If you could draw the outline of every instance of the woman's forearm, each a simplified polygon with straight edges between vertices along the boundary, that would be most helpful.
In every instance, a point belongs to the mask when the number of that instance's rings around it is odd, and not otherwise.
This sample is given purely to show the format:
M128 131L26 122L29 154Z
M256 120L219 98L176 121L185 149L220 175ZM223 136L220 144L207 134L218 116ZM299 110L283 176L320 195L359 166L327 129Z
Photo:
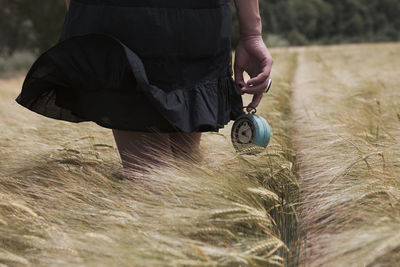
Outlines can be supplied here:
M71 0L65 0L66 2L67 11L69 9L70 1Z
M235 0L238 15L240 30L240 34L241 38L245 38L255 36L260 36L262 32L262 24L260 15L259 10L259 0Z

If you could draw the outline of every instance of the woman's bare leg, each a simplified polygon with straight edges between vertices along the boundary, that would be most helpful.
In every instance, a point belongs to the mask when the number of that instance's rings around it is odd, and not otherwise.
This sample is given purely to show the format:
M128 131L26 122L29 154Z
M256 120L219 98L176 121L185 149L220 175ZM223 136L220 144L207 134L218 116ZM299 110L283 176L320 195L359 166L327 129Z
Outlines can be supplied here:
M112 129L113 133L122 162L124 170L133 170L141 172L146 170L146 165L158 166L163 164L166 157L173 157L169 141L169 137L168 133L150 133L131 131L127 131Z
M172 151L175 157L184 158L199 159L200 155L200 150L201 132L185 133L179 132L169 134L170 138L170 142Z

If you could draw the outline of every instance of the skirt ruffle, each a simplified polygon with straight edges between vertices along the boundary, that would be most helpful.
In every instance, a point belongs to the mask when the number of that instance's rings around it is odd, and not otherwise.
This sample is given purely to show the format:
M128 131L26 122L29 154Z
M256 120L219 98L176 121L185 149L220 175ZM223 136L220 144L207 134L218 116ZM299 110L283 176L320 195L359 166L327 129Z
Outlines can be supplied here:
M34 63L25 78L21 92L15 100L16 102L32 111L50 118L73 122L92 121L101 126L112 129L148 132L198 132L217 131L225 126L230 120L234 120L244 113L242 99L233 80L231 66L227 69L226 74L217 78L201 80L187 86L164 90L148 80L143 62L137 54L115 37L106 34L93 33L84 35L74 36L60 42L42 54Z

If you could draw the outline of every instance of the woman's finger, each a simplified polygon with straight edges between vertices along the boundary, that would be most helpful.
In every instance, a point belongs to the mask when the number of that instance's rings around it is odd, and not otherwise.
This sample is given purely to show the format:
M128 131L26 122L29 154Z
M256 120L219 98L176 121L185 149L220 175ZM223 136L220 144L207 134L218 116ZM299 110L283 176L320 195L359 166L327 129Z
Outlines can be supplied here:
M250 107L257 108L262 99L263 95L262 93L260 94L254 95L252 99L252 101L248 106ZM247 110L248 112L250 111L248 110Z
M272 66L268 65L266 66L264 66L261 73L260 73L255 77L248 80L247 84L250 85L257 85L269 79L271 71Z
M255 86L260 84L262 83L269 78L269 77L268 73L264 72L261 73L257 75L259 76L257 76L248 80L247 85L251 85Z
M273 63L273 59L271 58L267 58L261 63L262 69L261 73L260 73L257 75L255 75L256 77L249 79L247 83L249 85L257 85L261 83L265 80L268 80L270 76L272 68Z
M237 67L234 67L234 72L235 84L236 82L238 92L242 95L245 94L241 91L246 85L246 84L244 80L244 74L243 76L244 71Z
M236 84L241 88L245 86L245 83L243 73L244 71L240 68L237 66L235 66L234 69L234 76Z
M264 93L268 85L268 80L264 81L261 84L253 86L247 86L243 88L240 89L240 93L256 94L260 94Z

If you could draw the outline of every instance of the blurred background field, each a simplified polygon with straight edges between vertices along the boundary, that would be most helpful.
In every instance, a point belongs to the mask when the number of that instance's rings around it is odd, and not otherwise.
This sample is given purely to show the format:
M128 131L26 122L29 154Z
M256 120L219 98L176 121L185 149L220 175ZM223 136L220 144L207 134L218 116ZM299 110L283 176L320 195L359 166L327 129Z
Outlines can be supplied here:
M260 0L260 10L263 22L263 30L267 44L271 46L296 45L327 44L355 42L381 42L398 41L400 37L400 5L399 0ZM15 51L28 49L37 53L42 52L57 41L66 11L64 0L41 0L39 7L36 1L26 0L0 0L0 50L5 56ZM237 43L239 37L238 24L234 15L233 40L233 46Z

